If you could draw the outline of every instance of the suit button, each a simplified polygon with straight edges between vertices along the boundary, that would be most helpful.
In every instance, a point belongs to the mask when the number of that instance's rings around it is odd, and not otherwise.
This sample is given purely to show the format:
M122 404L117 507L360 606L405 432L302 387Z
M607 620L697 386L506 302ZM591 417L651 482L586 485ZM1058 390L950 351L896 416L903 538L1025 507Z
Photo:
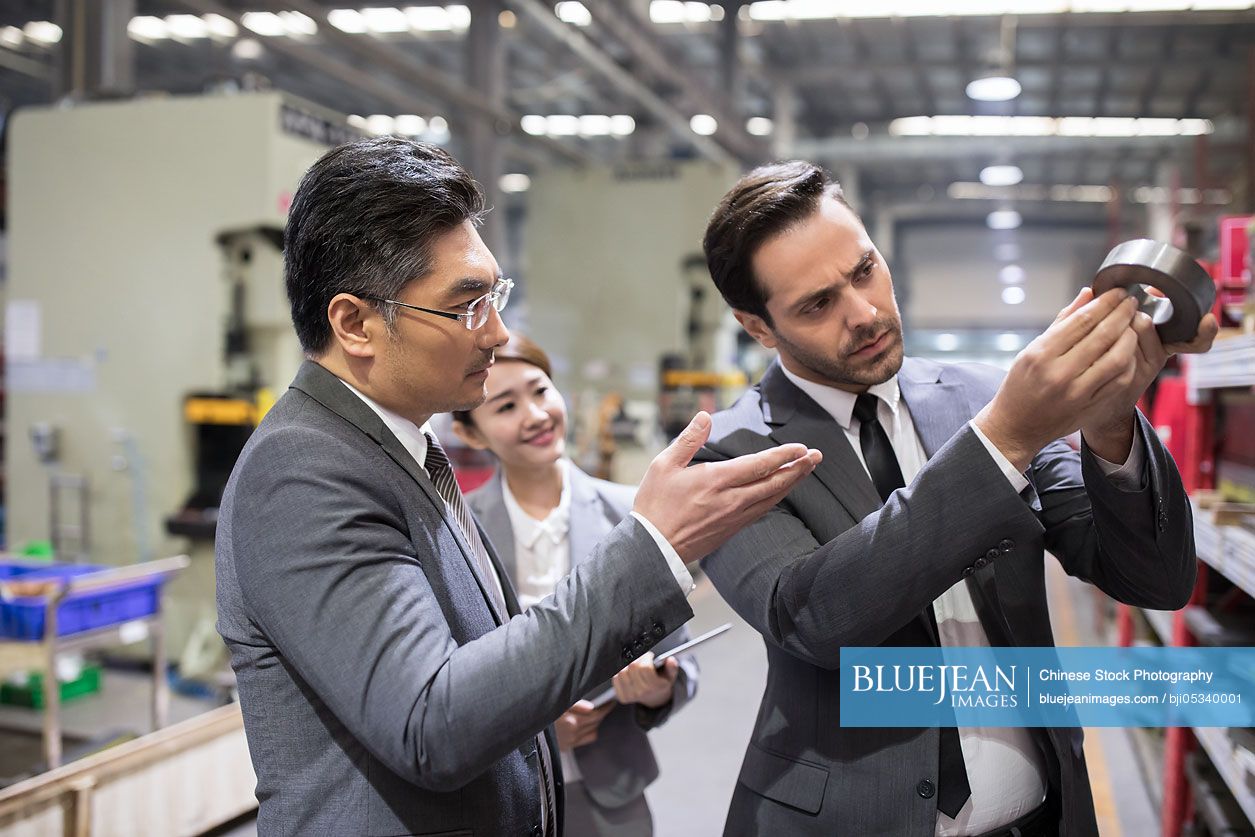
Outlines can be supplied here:
M967 578L974 574L974 568L971 566L967 566L962 572L962 578Z
M927 779L923 779L918 782L916 788L916 792L921 798L928 799L934 796L936 789L934 783Z
M1009 539L1003 539L999 544L999 548L1001 552L1006 553L1010 552L1014 547L1014 542Z
M654 637L658 639L662 638L665 634L663 626L659 623L655 622L652 628L652 633Z
M988 562L984 555L975 560L973 567L976 569L980 569L986 566Z
M990 548L985 555L986 560L991 562L999 558L1002 553L996 548Z
M540 825L534 825L531 831L532 837L542 837L543 833L542 829Z
M622 650L622 657L624 660L631 661L633 658L632 647L625 645Z

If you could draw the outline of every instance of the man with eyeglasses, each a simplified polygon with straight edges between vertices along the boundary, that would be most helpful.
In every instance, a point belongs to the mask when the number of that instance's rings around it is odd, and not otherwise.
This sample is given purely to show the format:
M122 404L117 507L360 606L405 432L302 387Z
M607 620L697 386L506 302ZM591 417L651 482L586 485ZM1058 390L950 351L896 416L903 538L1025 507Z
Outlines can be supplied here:
M219 629L232 654L260 804L258 831L263 835L561 834L561 774L550 725L573 703L693 616L685 599L693 584L686 568L774 505L820 461L818 452L790 444L728 462L687 466L710 432L703 413L649 467L631 515L545 600L523 613L487 539L469 512L427 419L437 412L471 409L482 401L487 370L509 335L499 315L512 289L475 229L483 213L483 194L467 172L441 148L391 137L350 143L329 152L306 173L294 198L285 235L285 276L294 325L307 357L291 387L264 419L239 458L221 503L216 554Z

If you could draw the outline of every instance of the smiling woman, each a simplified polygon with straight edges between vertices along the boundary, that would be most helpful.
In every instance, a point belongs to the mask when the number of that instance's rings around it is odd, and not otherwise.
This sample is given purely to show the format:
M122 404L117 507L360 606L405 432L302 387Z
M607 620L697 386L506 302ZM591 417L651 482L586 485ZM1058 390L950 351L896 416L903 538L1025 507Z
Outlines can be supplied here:
M486 399L473 410L454 412L454 431L468 446L492 451L501 463L497 475L466 499L495 547L525 609L551 595L564 577L589 556L587 546L620 523L630 512L636 489L607 482L588 476L565 458L566 405L550 378L550 361L542 349L517 331L497 351L485 383ZM585 835L650 835L653 820L642 791L657 775L657 767L646 735L696 692L697 666L691 655L679 655L656 669L648 652L613 678L617 701L600 707L581 699L555 722L565 784L564 809L566 833ZM654 649L660 653L689 639L683 627L662 639Z

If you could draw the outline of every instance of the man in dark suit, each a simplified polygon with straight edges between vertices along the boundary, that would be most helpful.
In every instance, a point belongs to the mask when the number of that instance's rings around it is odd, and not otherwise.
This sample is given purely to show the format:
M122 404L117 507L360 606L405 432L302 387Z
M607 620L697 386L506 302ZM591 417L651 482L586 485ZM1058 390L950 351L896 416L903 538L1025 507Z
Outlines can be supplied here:
M720 459L795 441L824 451L824 461L776 509L738 534L708 560L707 572L723 597L765 637L769 663L766 691L725 823L728 835L1095 835L1097 828L1078 729L841 729L838 665L842 646L1053 646L1043 578L1046 549L1070 572L1128 604L1163 610L1185 605L1196 570L1189 506L1174 464L1134 404L1173 350L1205 351L1217 332L1214 317L1205 320L1191 345L1163 347L1152 324L1123 290L1094 299L1087 288L1017 359L1005 379L998 369L904 358L901 324L888 268L835 182L813 164L792 161L758 169L742 178L718 205L706 230L704 249L713 280L747 332L778 355L760 382L731 408L716 415L704 459ZM1083 445L1079 453L1058 439L1080 429Z
M484 211L481 191L465 170L438 147L385 137L334 148L307 171L293 200L285 236L285 275L295 329L309 360L244 448L222 499L216 548L219 628L232 654L260 804L258 827L262 835L560 834L561 775L548 726L573 703L692 616L685 597L693 582L684 567L769 508L818 461L819 455L794 444L696 474L686 467L710 428L704 415L650 465L631 513L547 599L521 615L511 586L459 492L447 459L426 421L434 413L478 405L494 349L509 337L498 314L511 288L474 228Z

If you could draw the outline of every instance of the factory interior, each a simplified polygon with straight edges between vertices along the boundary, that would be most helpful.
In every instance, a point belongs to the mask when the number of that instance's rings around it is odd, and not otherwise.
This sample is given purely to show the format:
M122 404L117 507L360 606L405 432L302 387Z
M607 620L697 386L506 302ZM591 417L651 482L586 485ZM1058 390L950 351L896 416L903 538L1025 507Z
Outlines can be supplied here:
M303 363L284 285L285 226L301 176L333 146L387 134L444 147L479 181L489 210L478 233L515 287L502 321L542 346L567 409L566 457L588 475L632 486L697 412L725 410L761 379L776 355L745 331L712 282L701 240L713 208L743 173L772 160L806 160L829 171L891 271L907 357L1009 368L1125 242L1146 238L1183 251L1206 272L1220 331L1210 352L1172 357L1139 403L1188 491L1198 566L1189 604L1173 612L1124 605L1047 559L1044 582L1057 646L1255 647L1255 152L1255 3L1245 0L738 0L473 0L445 5L334 4L325 0L0 0L0 298L4 305L0 427L0 837L264 835L232 658L217 626L215 545L224 488L251 436ZM1102 837L1255 835L1255 729L1181 726L1087 728L1083 752ZM726 820L768 673L765 642L694 563L692 636L730 622L728 634L694 649L701 683L691 706L648 734L660 773L644 792L658 837L740 834ZM443 413L431 420L465 493L493 479L495 456L465 443Z

